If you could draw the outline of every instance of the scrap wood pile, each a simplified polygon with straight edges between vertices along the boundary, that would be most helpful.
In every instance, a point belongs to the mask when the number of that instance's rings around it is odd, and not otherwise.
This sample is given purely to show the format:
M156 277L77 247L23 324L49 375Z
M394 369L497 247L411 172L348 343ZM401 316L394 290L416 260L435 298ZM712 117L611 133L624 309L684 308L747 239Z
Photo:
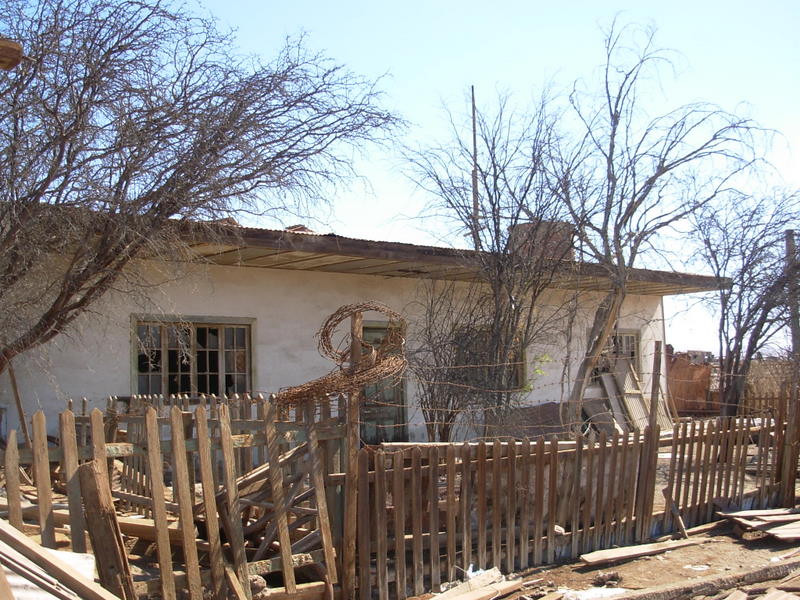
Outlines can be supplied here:
M639 379L629 357L603 358L599 367L598 380L604 394L604 398L583 399L582 410L587 422L600 431L604 431L610 435L616 432L624 434L636 429L643 430L648 425L651 401L649 395L644 393ZM656 422L663 432L669 430L673 427L672 414L664 394L658 394L656 407Z
M750 532L762 532L768 535L784 541L793 541L800 540L800 509L777 508L775 509L747 510L728 512L717 512L718 515L734 523L736 530L742 534Z

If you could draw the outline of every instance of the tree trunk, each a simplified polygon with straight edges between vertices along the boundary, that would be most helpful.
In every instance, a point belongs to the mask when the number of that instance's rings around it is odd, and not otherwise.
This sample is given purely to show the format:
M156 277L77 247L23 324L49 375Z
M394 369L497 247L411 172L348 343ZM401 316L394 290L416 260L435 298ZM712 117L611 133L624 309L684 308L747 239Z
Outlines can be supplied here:
M610 291L596 309L593 324L587 344L587 351L579 366L574 383L571 390L566 411L562 411L562 420L566 418L564 425L577 427L582 421L581 417L583 396L591 374L599 360L600 354L605 347L615 323L625 295L624 291L617 288Z

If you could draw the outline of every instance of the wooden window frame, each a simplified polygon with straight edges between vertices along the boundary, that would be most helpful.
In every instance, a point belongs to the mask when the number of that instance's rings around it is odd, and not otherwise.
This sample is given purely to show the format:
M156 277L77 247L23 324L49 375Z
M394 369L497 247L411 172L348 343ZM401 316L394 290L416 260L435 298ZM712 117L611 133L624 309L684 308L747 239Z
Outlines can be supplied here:
M254 356L255 340L255 318L223 317L188 315L168 315L134 314L131 318L131 389L133 394L149 393L139 389L139 376L144 374L139 371L139 361L140 347L138 331L139 326L160 326L160 360L161 370L159 374L161 390L160 394L169 395L169 379L170 375L168 354L163 354L168 345L165 327L186 327L189 331L189 390L182 390L178 393L196 396L198 392L198 359L197 334L198 328L215 327L220 328L220 334L218 364L216 369L218 390L225 394L225 377L228 372L225 365L225 328L239 327L246 328L244 348L246 354L245 363L246 391L251 392L255 386L256 376ZM207 368L205 374L211 373Z

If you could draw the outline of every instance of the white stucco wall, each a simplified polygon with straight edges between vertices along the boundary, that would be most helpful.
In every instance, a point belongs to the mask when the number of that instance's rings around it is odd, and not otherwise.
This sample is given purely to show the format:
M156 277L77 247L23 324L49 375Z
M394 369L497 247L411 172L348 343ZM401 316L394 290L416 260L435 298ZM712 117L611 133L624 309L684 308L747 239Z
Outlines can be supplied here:
M63 334L44 346L15 359L14 366L22 398L29 413L42 408L48 416L48 429L56 431L56 414L65 407L66 399L88 397L91 406L103 406L108 395L126 396L136 392L132 371L132 315L154 314L179 315L191 321L191 317L252 318L253 386L257 392L269 393L316 378L330 371L334 365L318 354L314 336L324 320L342 305L373 299L409 316L409 340L414 339L414 317L409 312L418 293L418 280L361 275L216 266L183 266L179 277L149 267L143 268L152 284L149 300L118 292L107 297ZM547 353L547 362L528 365L529 376L538 367L543 373L534 379L529 401L559 401L569 392L562 382L565 360L572 366L565 373L573 376L592 318L591 308L600 295L582 295L569 350L565 339L557 335L547 346L527 349L530 362ZM653 341L661 338L663 329L660 297L630 297L622 309L619 328L640 331L644 390L650 390ZM409 436L416 441L426 439L422 416L414 401L414 383L410 378L405 381L408 402ZM5 408L4 430L17 427L17 416L7 374L0 376L0 407ZM553 305L564 301L564 292L551 294ZM367 314L364 319L379 317Z

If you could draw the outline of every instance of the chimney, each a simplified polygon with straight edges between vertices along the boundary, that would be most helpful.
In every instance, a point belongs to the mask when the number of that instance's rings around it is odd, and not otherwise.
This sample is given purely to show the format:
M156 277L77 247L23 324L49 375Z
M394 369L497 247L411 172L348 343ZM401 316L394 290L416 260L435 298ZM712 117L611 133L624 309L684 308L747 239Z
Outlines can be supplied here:
M575 235L575 229L570 223L559 221L539 221L537 222L519 223L509 228L509 248L523 255L561 260L574 260L574 253L573 242Z

